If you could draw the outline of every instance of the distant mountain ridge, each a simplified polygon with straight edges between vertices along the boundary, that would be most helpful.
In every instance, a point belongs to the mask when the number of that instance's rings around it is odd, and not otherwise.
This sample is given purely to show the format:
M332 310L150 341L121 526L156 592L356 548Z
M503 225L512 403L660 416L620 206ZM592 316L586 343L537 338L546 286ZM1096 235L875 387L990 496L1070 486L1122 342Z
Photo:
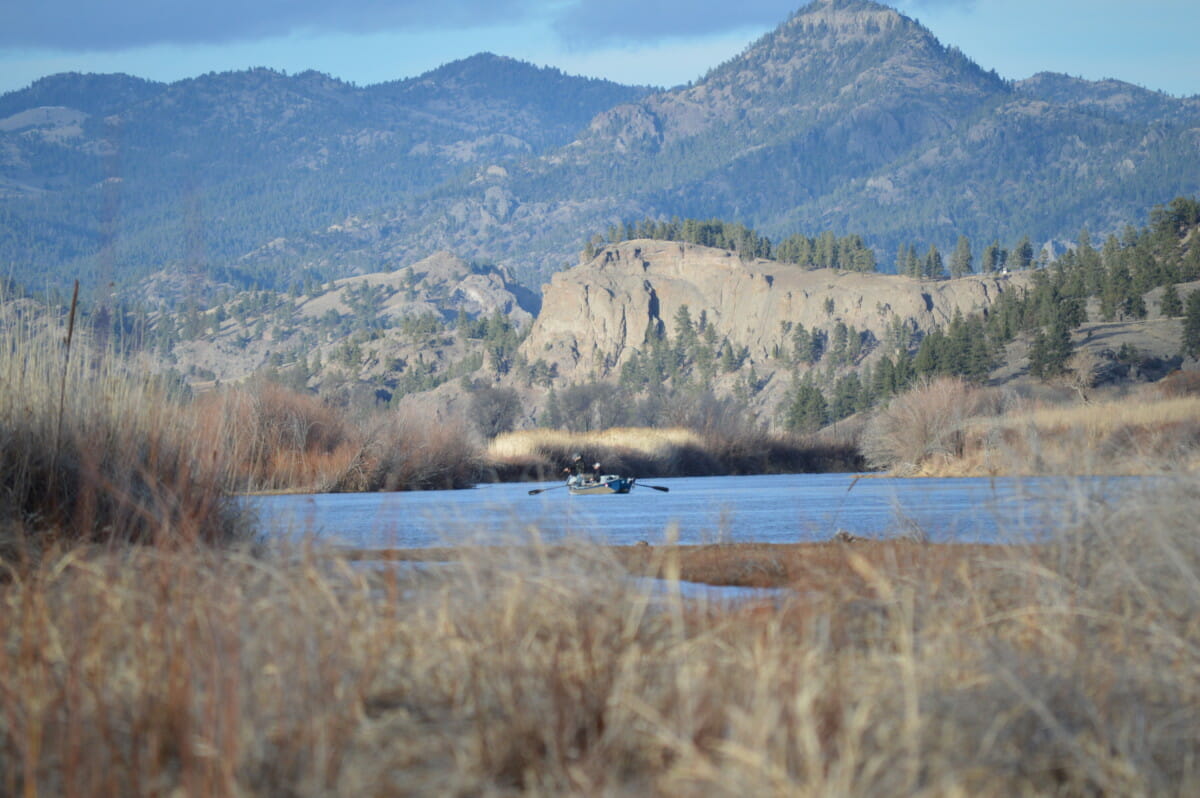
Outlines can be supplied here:
M1016 83L1005 82L901 13L869 0L819 0L799 10L743 52L690 85L660 92L579 78L482 53L414 78L360 89L312 71L292 76L265 70L209 75L165 86L124 76L54 76L0 100L0 256L19 280L84 278L127 280L163 268L236 271L242 281L281 287L311 274L325 279L401 268L440 250L506 267L521 281L534 286L574 262L589 236L623 220L672 215L740 221L774 238L825 231L863 234L886 269L899 244L950 248L961 233L980 250L992 240L1071 240L1084 225L1100 236L1143 221L1146 207L1200 191L1200 97L1178 99L1113 80L1094 82L1044 73ZM49 106L77 112L42 113L40 123L28 112Z
M126 281L170 265L187 269L230 268L245 254L283 236L300 236L381 207L395 207L461 179L462 171L535 155L566 143L596 112L645 94L647 90L582 77L482 53L412 79L360 88L313 71L290 75L266 69L207 75L166 85L120 75L55 75L0 98L0 225L10 233L0 244L0 256L19 279L52 277ZM275 271L251 275L257 282L286 284L289 278ZM38 108L63 108L74 114L29 115ZM356 270L377 271L381 264L369 262ZM98 274L107 267L122 274Z

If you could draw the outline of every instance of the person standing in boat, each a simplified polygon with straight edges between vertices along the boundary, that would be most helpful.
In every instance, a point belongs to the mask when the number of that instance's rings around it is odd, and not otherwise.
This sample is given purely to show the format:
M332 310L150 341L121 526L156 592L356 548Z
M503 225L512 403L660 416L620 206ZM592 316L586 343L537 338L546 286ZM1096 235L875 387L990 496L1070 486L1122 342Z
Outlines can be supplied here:
M585 481L588 477L587 468L581 454L577 453L573 455L571 465L563 469L564 473L568 474L568 482L572 482L572 477L576 483Z

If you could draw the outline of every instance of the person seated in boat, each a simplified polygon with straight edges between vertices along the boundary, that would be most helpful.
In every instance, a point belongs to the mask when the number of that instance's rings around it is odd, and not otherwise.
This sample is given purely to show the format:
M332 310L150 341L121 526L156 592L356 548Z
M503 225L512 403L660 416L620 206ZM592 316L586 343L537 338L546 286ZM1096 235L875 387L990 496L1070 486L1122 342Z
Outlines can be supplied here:
M564 473L568 474L568 482L573 484L583 482L588 479L588 474L586 465L581 454L576 453L573 456L571 465L563 469Z

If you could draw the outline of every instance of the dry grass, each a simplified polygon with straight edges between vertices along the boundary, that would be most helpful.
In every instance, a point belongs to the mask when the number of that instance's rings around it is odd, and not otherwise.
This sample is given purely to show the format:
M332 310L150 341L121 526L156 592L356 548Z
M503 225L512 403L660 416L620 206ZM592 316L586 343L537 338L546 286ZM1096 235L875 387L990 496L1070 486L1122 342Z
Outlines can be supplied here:
M1085 519L1051 543L1030 549L851 543L743 553L780 559L796 590L793 598L720 605L644 590L602 549L524 545L460 551L458 564L417 570L355 567L323 552L296 551L257 559L233 552L77 549L24 571L0 590L0 790L6 794L378 795L382 794L1075 795L1195 794L1200 784L1200 544L1192 531L1200 500L1194 485L1176 485ZM674 577L686 568L677 549L639 551L648 570Z
M128 370L122 360L98 347L86 330L75 330L70 351L60 330L15 314L0 316L0 557L30 554L54 544L70 545L77 541L178 543L192 541L223 542L239 536L242 527L225 489L226 461L215 441L200 434L192 416Z
M862 449L869 463L901 475L950 476L1027 474L1128 475L1168 473L1195 473L1200 471L1200 398L1190 392L1190 380L1178 377L1165 386L1145 386L1128 394L1095 401L1023 400L1001 389L973 387L955 380L934 381L897 398L871 418L862 437Z
M616 428L577 434L560 430L526 430L500 435L490 442L487 455L498 475L507 478L554 478L571 459L573 453L581 453L587 462L601 462L605 470L645 477L662 476L696 476L793 472L849 471L861 465L856 451L850 443L823 442L769 434L759 430L738 430L728 434L717 430L706 433L684 428Z
M961 461L944 464L944 468L959 473L1064 473L1105 475L1124 474L1193 473L1200 471L1200 397L1166 397L1154 390L1143 390L1123 399L1084 404L1032 407L1022 411L973 421L968 427Z

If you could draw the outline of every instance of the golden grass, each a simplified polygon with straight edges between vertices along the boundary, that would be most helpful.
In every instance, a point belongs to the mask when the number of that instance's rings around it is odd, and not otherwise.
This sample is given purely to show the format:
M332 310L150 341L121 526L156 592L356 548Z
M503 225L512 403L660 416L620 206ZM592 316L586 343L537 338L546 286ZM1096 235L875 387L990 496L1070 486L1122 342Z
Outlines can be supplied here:
M761 430L749 428L726 433L718 431L702 432L684 428L615 428L581 433L543 429L519 431L496 436L488 445L487 456L499 476L511 479L527 478L550 479L557 477L577 452L587 463L600 462L605 471L640 476L701 476L705 475L856 470L862 463L852 444L769 434Z
M702 446L703 440L699 433L685 428L613 428L604 430L580 433L549 429L536 429L511 432L497 436L488 444L488 456L498 461L534 458L546 453L574 448L619 448L637 452L654 458L668 455L672 449L685 446Z
M1103 436L1126 427L1148 427L1186 423L1200 423L1200 396L1161 398L1144 394L1135 398L1062 406L1040 407L1023 412L1010 413L988 422L995 427L1014 429L1033 427L1046 430L1082 429L1090 435Z
M1001 389L979 389L954 380L941 380L921 386L876 412L867 427L862 444L869 463L911 476L971 476L1022 474L1133 475L1200 472L1200 396L1184 395L1150 386L1122 397L1093 402L1031 403L1020 400Z
M773 548L704 547L689 566L687 552L669 547L621 551L635 571L675 577L690 567L743 569L760 570L772 559L794 589L791 596L731 604L683 598L667 580L656 594L630 578L612 551L582 545L547 547L515 537L508 546L459 550L455 565L372 569L323 551L285 551L255 558L236 551L74 549L25 570L0 589L0 791L5 794L376 795L398 794L713 795L1195 795L1200 777L1200 542L1192 531L1200 494L1192 484L1178 484L1094 514L1037 548L935 546L904 542Z

